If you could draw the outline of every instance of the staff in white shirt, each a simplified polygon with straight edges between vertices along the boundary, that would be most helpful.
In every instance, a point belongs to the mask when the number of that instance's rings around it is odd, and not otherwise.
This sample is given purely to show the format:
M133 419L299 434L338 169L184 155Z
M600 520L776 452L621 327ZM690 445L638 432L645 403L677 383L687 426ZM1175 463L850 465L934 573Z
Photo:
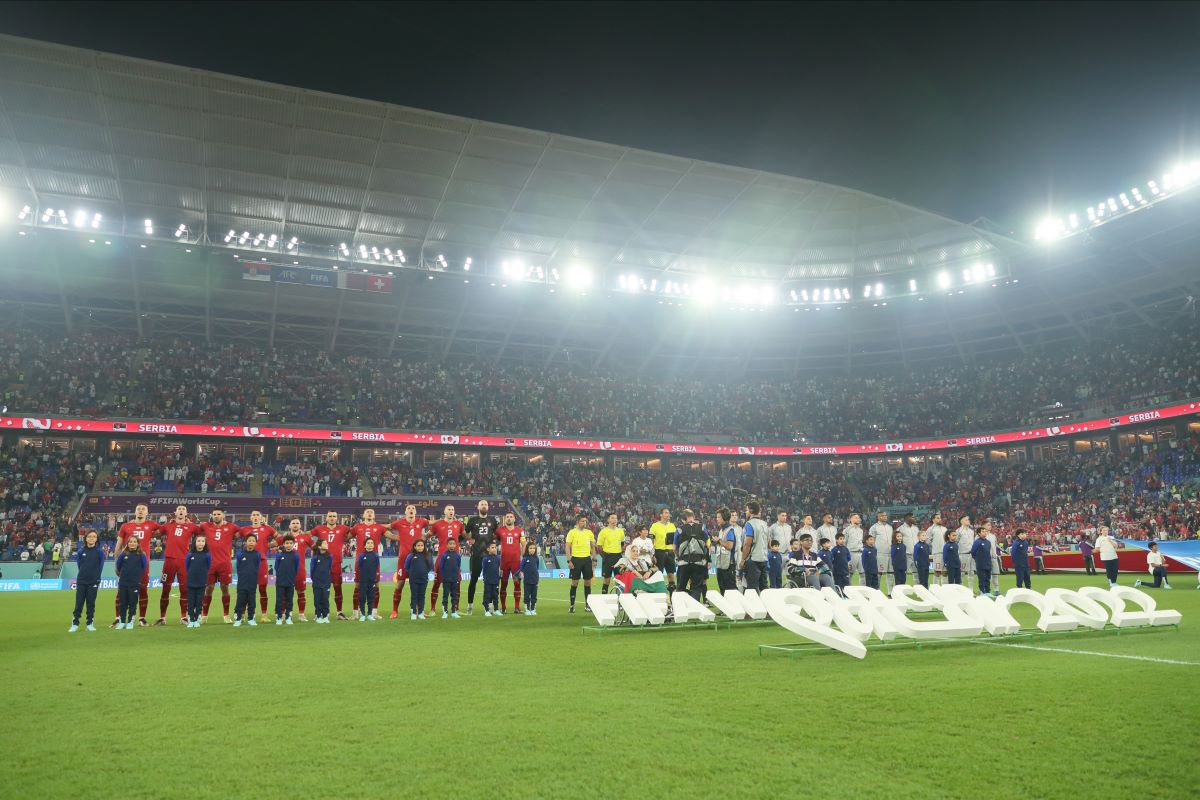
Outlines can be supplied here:
M1095 545L1106 572L1110 587L1117 586L1119 567L1117 551L1118 547L1117 541L1112 537L1108 526L1100 525Z
M1164 557L1158 551L1158 543L1151 541L1148 545L1149 551L1147 555L1148 570L1154 579L1154 584L1147 584L1140 580L1135 581L1135 587L1160 588L1171 589L1167 577L1167 570Z

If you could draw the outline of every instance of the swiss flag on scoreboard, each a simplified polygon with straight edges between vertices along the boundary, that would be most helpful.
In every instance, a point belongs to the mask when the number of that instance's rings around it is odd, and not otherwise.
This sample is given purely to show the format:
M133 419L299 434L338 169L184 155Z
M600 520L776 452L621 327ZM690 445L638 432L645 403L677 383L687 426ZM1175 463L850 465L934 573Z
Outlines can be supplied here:
M344 272L338 274L338 287L344 289L358 291L385 292L389 294L392 290L392 277L365 273Z

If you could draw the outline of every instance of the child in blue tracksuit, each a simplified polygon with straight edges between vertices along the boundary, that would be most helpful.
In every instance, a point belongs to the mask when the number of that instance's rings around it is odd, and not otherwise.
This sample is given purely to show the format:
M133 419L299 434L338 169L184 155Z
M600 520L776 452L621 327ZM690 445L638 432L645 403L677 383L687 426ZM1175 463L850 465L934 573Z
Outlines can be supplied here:
M309 573L312 582L315 611L315 622L319 624L329 624L329 595L332 582L332 558L329 552L327 539L321 538L316 541L313 554L310 560Z
M199 620L211 564L211 556L207 547L205 534L195 534L189 546L189 550L185 559L186 589L188 596L188 610L189 620L187 628L200 628Z
M451 616L456 619L460 617L458 612L461 580L461 555L458 550L458 541L452 537L447 542L447 550L438 558L438 572L444 592L442 596L443 619Z
M931 546L927 540L927 534L924 530L918 533L918 542L914 545L913 558L913 567L916 572L918 583L925 588L929 588L929 572L932 559L932 551Z
M782 588L783 582L783 558L778 541L772 540L769 545L769 550L767 556L767 570L770 588Z
M118 578L118 629L132 630L134 626L134 619L137 609L141 578L148 566L148 561L140 549L140 544L136 537L130 535L127 539L127 547L117 556L115 567Z
M431 568L425 548L425 540L417 539L413 543L411 552L405 560L404 569L411 587L411 597L410 602L411 612L410 619L425 619L426 588L428 584L428 576Z
M97 591L100 584L105 557L103 549L98 544L98 533L93 530L86 534L83 545L76 554L76 561L78 568L76 580L76 593L73 620L69 630L72 634L78 630L81 615L86 604L86 626L88 631L96 631L93 624Z
M244 615L249 626L257 626L255 615L256 602L255 597L259 572L263 557L257 548L257 536L250 532L242 540L242 548L236 558L236 568L237 582L234 627L241 627Z
M875 545L874 536L868 533L864 538L864 544L861 556L862 570L866 586L877 589L879 588L878 554Z
M523 604L527 615L536 615L536 609L539 574L539 562L536 543L528 543L519 568L522 577L523 593Z
M903 534L899 531L895 531L893 535L893 541L891 545L890 553L895 585L901 585L906 584L907 570L907 552L903 542Z
M851 554L845 543L846 539L844 532L835 535L835 545L830 553L832 565L833 578L836 589L839 594L844 594L844 590L850 583L850 576Z
M483 559L482 566L482 576L485 584L484 599L484 616L499 615L498 609L500 573L500 560L496 552L496 546L494 542L488 545L486 554Z
M982 527L977 531L977 537L971 547L970 554L974 562L975 568L979 581L980 593L984 595L990 595L991 557L991 545L986 536L986 529Z
M372 605L379 580L380 570L379 556L375 551L375 544L373 539L367 538L364 544L364 551L357 558L358 573L360 578L359 585L360 608L361 620L365 622L370 619L373 611Z
M277 625L285 624L289 625L293 624L292 612L296 578L300 568L299 554L295 552L295 538L290 534L286 534L282 541L283 550L276 558L274 570L276 581L276 597L275 612Z
M943 550L943 563L949 584L961 585L961 563L957 541L958 535L956 530L946 532L946 540Z
M1029 545L1026 529L1020 528L1016 530L1016 538L1012 543L1011 556L1016 577L1016 587L1031 589L1029 553Z

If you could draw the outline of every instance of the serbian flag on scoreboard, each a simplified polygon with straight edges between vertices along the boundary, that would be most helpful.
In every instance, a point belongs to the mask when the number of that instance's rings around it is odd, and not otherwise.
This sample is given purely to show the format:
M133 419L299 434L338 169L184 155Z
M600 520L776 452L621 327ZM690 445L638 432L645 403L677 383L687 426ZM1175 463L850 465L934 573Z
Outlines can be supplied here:
M243 280L262 281L268 282L271 281L271 266L266 264L258 264L243 262Z
M338 274L338 284L339 288L356 291L383 292L388 293L392 292L392 277L366 273L344 272Z

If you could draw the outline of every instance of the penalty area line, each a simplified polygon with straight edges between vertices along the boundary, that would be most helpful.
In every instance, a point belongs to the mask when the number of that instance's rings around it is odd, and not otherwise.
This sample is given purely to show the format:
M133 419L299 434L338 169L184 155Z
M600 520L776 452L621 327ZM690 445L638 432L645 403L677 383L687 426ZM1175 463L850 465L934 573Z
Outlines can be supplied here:
M1175 665L1190 666L1200 666L1200 662L1161 658L1145 656L1090 651L1002 642L982 641L976 640L972 643L988 646L997 646L1036 651L1083 655Z

